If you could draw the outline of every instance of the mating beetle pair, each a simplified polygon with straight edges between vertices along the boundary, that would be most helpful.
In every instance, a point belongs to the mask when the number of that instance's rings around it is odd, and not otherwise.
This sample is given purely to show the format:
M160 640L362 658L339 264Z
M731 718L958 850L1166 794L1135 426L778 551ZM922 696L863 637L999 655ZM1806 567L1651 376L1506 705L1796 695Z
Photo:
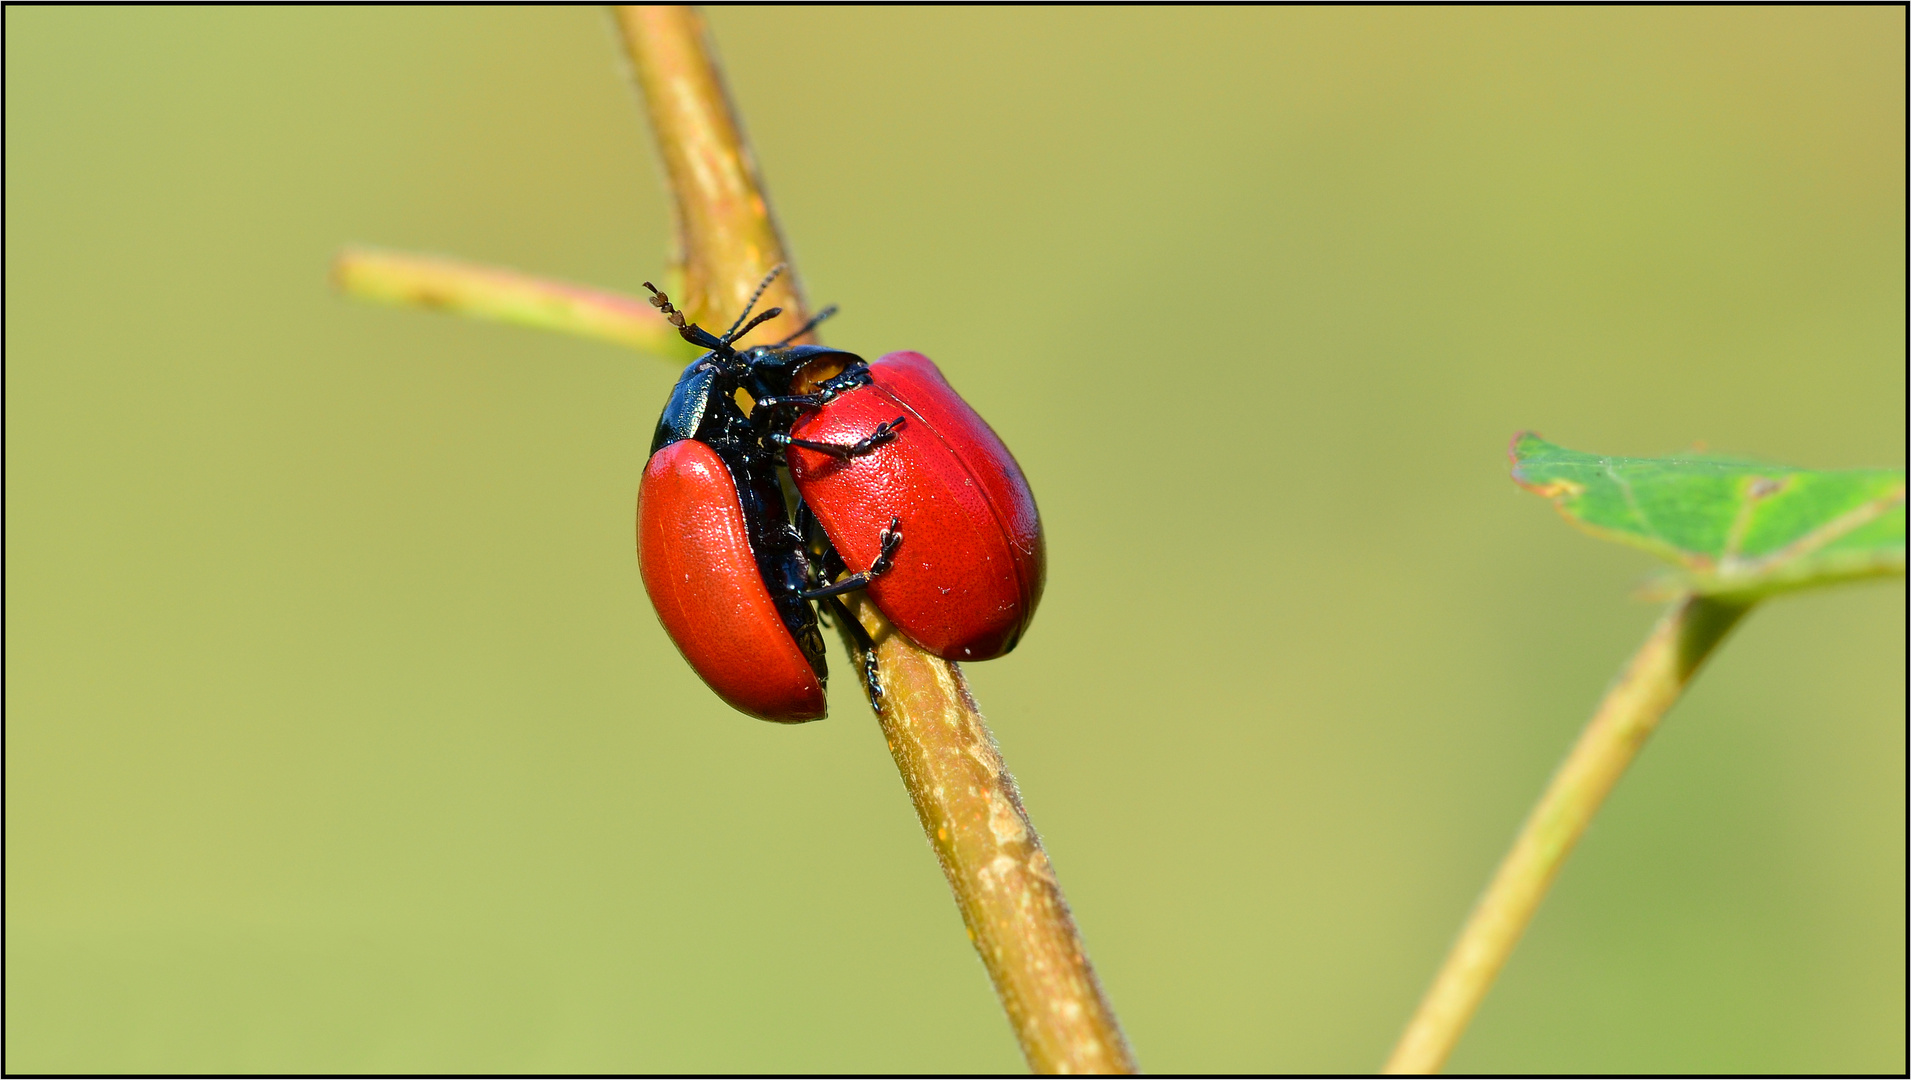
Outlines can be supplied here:
M735 342L781 310L772 308L746 323L749 307L721 338L688 321L649 283L654 303L687 340L710 351L684 369L659 420L639 492L637 541L643 581L664 628L691 666L729 704L760 719L800 723L825 715L826 661L814 603L833 604L838 618L851 619L836 597L861 587L890 621L919 645L946 660L984 660L1008 653L1026 630L1044 586L1045 556L1039 517L1027 482L1006 446L919 352L895 352L868 363L848 352L817 346L789 346L830 311L781 343L738 351ZM793 518L785 504L778 468L786 466L799 498Z

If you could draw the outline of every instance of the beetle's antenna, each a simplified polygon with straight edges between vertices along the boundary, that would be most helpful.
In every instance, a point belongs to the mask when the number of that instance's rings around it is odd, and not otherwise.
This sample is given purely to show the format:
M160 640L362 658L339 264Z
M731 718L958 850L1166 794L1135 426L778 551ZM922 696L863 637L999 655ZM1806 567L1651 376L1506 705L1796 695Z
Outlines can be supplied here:
M734 330L723 339L728 343L734 344L758 325L782 314L782 309L778 307L772 307L757 316L739 330Z
M808 334L818 325L838 313L839 309L836 305L830 305L815 315L801 328L773 346L777 348L783 348L796 339Z
M668 295L660 290L649 281L645 281L642 285L654 295L648 300L652 306L658 308L667 322L681 331L686 327L685 317L670 301Z
M696 324L688 323L683 313L672 304L667 294L646 280L643 285L653 294L649 299L650 304L658 309L669 324L676 328L683 338L693 344L722 353L729 353L728 343L713 336Z
M786 267L787 263L779 263L771 269L761 282L729 331L723 335L723 340L727 342L733 341L740 336L738 328L749 315L755 304L761 297L771 283Z

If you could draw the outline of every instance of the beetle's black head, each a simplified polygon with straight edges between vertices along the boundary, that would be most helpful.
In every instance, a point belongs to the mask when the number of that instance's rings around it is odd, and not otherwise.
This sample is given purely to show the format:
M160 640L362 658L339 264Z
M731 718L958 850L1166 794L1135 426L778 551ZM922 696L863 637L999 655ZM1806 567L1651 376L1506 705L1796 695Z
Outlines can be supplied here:
M779 263L760 283L734 324L719 338L686 319L663 292L647 281L643 284L653 294L650 301L686 340L710 351L697 363L711 363L732 377L748 383L752 396L779 396L789 393L799 373L807 370L839 372L863 361L853 354L814 345L790 346L790 342L808 334L820 323L838 312L833 305L818 313L795 332L773 345L756 347L740 352L734 346L755 327L783 313L781 308L771 308L753 318L748 318L756 303L785 266Z

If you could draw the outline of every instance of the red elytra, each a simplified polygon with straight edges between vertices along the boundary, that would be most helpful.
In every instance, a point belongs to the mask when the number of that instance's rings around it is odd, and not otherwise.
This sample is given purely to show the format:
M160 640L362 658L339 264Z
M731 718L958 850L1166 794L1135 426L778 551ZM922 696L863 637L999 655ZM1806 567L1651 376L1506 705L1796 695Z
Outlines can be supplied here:
M852 572L866 572L881 552L881 529L897 518L903 535L891 569L869 584L868 596L893 624L923 648L945 659L982 660L1004 655L1016 645L1031 620L1045 583L1045 552L1039 516L1026 479L1005 444L948 383L931 360L917 352L893 352L868 365L872 383L846 392L792 424L791 437L845 445L866 437L880 424L905 417L894 437L868 453L843 459L792 445L786 455L795 486Z
M819 719L827 713L823 686L778 613L752 553L735 481L722 459L705 443L686 440L667 445L651 456L643 474L638 500L637 547L644 584L666 631L687 662L722 699L744 713L769 721L796 723Z

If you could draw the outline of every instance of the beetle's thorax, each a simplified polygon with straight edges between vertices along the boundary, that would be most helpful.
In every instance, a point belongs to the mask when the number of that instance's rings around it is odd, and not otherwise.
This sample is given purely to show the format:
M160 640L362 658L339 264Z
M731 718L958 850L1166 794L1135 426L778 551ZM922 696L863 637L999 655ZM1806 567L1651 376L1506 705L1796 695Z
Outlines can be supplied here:
M845 354L835 354L817 358L804 364L796 370L791 381L791 392L795 394L809 394L817 392L822 384L841 375L855 358Z

